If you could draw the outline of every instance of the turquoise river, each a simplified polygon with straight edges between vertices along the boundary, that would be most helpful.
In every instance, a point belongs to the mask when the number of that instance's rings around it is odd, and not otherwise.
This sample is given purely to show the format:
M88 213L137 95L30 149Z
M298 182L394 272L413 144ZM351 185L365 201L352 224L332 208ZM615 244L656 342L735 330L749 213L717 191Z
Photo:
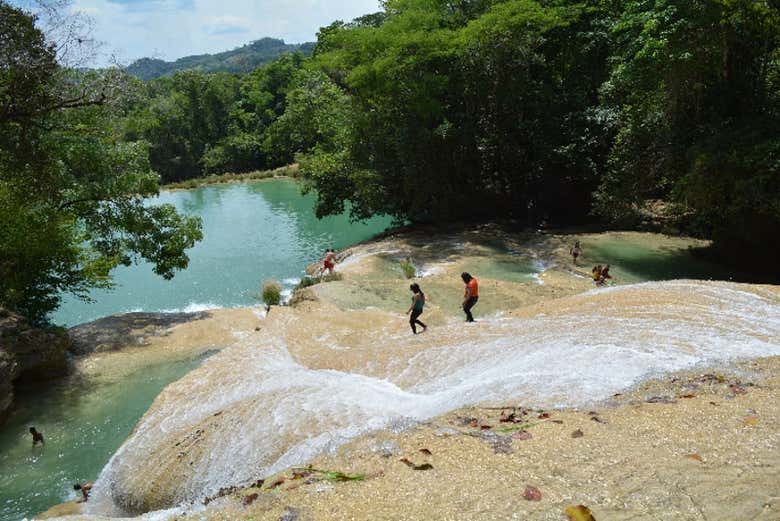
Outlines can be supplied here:
M155 275L147 263L115 270L116 287L111 291L94 291L92 303L66 297L62 306L52 318L55 323L71 326L109 315L133 311L180 311L258 304L256 297L263 280L276 278L289 290L297 283L307 265L319 259L327 247L341 248L368 239L385 229L391 222L386 218L376 218L363 223L351 223L346 215L318 220L313 213L314 195L302 196L294 180L279 179L251 183L210 186L190 191L163 192L155 202L174 204L180 211L202 217L204 239L189 252L190 265L169 282ZM0 521L15 521L32 516L60 502L75 498L72 483L94 479L162 389L197 366L201 359L164 363L119 376L103 375L63 382L41 393L34 389L21 389L17 397L15 409L0 431ZM46 447L32 449L28 428L33 425L46 436Z

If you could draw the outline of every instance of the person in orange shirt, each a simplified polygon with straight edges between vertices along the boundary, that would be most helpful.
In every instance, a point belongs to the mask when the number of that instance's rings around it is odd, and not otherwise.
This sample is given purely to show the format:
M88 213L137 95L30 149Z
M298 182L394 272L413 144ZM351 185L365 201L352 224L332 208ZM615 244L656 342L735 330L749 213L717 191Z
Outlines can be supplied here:
M469 273L463 272L461 275L462 281L466 284L463 303L462 307L466 315L466 322L474 322L474 319L471 310L478 301L478 284L477 279L473 278Z

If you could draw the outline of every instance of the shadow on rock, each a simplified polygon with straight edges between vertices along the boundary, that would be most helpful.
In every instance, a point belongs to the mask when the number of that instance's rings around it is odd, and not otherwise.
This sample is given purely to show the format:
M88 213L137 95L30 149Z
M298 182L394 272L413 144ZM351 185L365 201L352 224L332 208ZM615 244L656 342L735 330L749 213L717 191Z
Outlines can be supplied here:
M144 346L149 344L148 337L169 335L171 327L181 324L210 317L211 313L205 311L189 313L151 313L139 312L110 316L70 328L68 332L72 340L71 352L78 356L89 354L95 352L104 352L113 351L132 346Z

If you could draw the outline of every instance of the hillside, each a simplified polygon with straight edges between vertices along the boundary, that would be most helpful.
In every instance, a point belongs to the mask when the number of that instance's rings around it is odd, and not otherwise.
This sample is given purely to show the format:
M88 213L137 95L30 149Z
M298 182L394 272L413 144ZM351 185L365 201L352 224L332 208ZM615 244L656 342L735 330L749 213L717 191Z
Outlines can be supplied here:
M229 51L219 53L187 56L171 62L152 58L142 58L128 66L127 71L132 75L143 80L148 80L168 75L180 70L195 69L206 72L229 72L238 73L249 72L283 54L298 51L309 54L314 43L294 44L287 44L282 39L263 38Z

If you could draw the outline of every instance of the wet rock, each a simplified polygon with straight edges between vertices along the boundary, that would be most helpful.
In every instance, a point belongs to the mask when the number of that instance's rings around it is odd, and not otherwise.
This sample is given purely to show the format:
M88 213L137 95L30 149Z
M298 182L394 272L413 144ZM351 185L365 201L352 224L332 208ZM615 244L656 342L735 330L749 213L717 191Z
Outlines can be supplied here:
M399 445L394 441L390 440L381 440L373 443L369 446L369 450L373 453L378 454L382 457L387 458L394 456L400 453L401 449Z
M13 382L46 380L64 375L68 372L67 351L71 344L69 337L62 328L35 328L22 316L0 308L0 417L11 406L13 399Z
M443 437L461 435L460 431L450 427L439 427L435 432L436 437Z
M212 315L208 312L180 313L158 313L136 312L119 315L114 315L70 328L68 332L72 340L71 352L79 356L97 352L115 351L135 345L143 346L148 344L147 338L160 336L174 326L191 321L206 319Z
M297 521L300 517L300 512L298 509L291 507L286 507L284 513L280 516L279 521Z
M512 447L512 436L503 436L491 431L483 431L471 435L486 441L493 449L496 454L511 454L515 451Z

